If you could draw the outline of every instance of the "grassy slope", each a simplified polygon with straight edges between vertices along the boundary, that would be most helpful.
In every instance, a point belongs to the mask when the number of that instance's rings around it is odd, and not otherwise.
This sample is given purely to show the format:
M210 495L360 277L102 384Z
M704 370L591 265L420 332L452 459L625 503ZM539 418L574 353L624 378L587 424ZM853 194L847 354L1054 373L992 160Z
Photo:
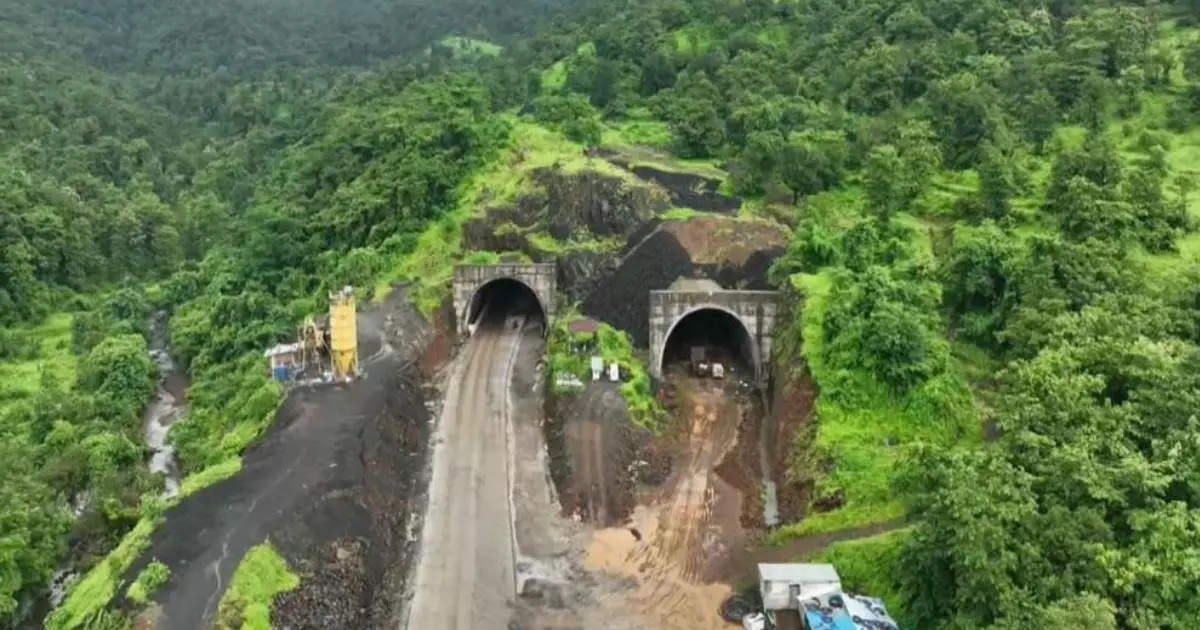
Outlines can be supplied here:
M47 374L61 389L68 390L74 385L77 359L70 349L71 337L72 315L65 313L55 313L38 325L14 328L19 334L41 338L41 352L39 357L27 360L0 360L0 413L10 402L34 396L40 391L43 374Z
M276 595L297 588L300 582L299 577L290 570L284 558L267 542L250 549L240 562L227 589L220 602L217 628L223 630L227 628L241 628L247 630L266 630L270 628L270 607Z
M835 565L845 589L852 593L882 598L901 628L916 628L900 607L901 595L892 577L900 560L899 551L908 532L907 528L863 539L835 543L808 561L831 563Z
M422 313L429 315L449 298L454 265L469 255L462 247L462 228L469 220L481 216L487 208L513 204L520 195L537 191L531 176L535 170L554 166L569 174L588 170L633 181L632 175L602 159L586 157L583 147L546 128L510 115L511 130L509 147L487 166L469 178L459 189L457 206L440 221L431 225L419 238L415 251L393 262L391 270L383 275L376 289L377 300L383 300L393 282L404 281L414 284L414 299ZM591 248L595 244L582 244Z

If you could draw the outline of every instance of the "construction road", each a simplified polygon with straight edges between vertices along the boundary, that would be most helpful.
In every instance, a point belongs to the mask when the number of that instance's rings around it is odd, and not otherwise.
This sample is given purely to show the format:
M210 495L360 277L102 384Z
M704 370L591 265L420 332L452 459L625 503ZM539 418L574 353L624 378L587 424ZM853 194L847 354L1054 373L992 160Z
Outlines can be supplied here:
M512 369L522 336L508 321L486 321L467 343L453 369L435 437L428 505L422 528L420 557L413 578L406 628L410 630L447 630L502 629L508 625L515 596L515 560L510 458L511 433L508 397Z

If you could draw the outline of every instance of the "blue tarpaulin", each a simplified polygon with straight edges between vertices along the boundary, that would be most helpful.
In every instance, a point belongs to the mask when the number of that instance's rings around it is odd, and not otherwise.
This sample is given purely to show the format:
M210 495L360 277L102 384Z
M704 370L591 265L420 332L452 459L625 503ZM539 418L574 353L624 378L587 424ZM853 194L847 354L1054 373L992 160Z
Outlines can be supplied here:
M898 630L896 623L890 616L882 600L874 598L850 595L838 592L803 601L802 609L807 630Z

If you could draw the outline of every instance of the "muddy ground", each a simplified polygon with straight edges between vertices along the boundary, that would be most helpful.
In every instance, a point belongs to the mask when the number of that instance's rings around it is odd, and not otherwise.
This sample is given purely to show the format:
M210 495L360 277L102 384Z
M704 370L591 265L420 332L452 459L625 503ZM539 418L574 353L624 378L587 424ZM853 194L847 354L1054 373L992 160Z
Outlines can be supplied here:
M395 627L396 597L407 572L411 540L408 527L424 486L425 457L430 415L421 367L424 353L435 334L409 305L404 291L396 291L384 304L366 309L359 317L360 355L365 377L349 385L329 386L294 391L286 400L264 439L245 455L243 470L235 477L198 492L168 512L149 549L127 574L130 578L154 557L171 568L171 579L155 596L156 607L148 614L158 628L188 630L209 625L237 565L248 549L269 539L302 577L301 588L278 599L272 615L281 628L356 628Z
M636 502L636 492L639 485L660 485L671 470L671 455L666 446L655 441L651 433L632 424L618 384L601 381L592 383L577 395L554 398L550 401L545 429L551 460L551 472L564 515L604 526L619 524L627 519Z
M592 573L629 580L628 590L604 595L602 605L617 603L639 614L647 627L685 630L726 627L717 610L730 593L728 566L746 550L747 534L740 521L744 497L758 493L751 480L723 478L717 471L720 462L736 452L740 426L746 418L751 399L738 395L731 382L692 378L679 369L667 376L675 391L669 402L675 423L657 440L672 456L674 465L667 478L657 485L642 483L635 488L635 506L624 522L606 528L599 522L590 537L583 566Z

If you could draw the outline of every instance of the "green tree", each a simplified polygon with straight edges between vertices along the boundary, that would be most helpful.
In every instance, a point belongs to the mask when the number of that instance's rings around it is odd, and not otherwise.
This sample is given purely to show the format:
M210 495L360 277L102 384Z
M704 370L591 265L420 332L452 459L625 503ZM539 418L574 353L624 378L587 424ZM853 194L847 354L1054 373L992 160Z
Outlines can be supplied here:
M155 369L148 356L145 340L140 335L121 335L108 338L93 348L81 365L78 378L80 386L108 397L124 411L130 414L137 414L153 392Z
M70 512L63 509L51 489L34 480L35 462L30 453L10 444L2 444L0 450L0 465L3 469L0 479L0 518L3 534L0 538L0 617L12 619L23 601L29 602L40 587L48 582L66 548L66 535L70 529L72 520Z
M934 126L941 141L947 165L956 168L964 168L975 164L979 157L979 149L991 135L995 124L994 106L1000 100L994 89L984 84L973 74L964 72L932 83L928 99Z
M706 77L691 72L681 76L667 101L665 114L676 143L676 149L683 157L709 157L725 142L725 124L716 107L720 99L717 89Z
M836 277L831 294L830 307L823 322L826 361L840 368L860 367L897 391L906 391L943 370L947 356L945 345L933 332L937 323L934 307L940 299L937 286L921 276L921 270L912 269L896 274L886 267L872 266L859 273L843 272Z
M1022 127L1028 140L1033 144L1034 150L1038 155L1043 152L1046 142L1052 138L1056 127L1060 119L1060 109L1052 94L1046 88L1041 88L1029 95L1025 96L1022 116L1024 123Z
M966 337L985 346L993 346L997 344L996 333L1003 329L1016 297L1015 282L1024 254L1016 239L992 223L986 222L978 228L960 226L955 229L952 249L943 260L941 275L944 288L944 301L950 312L952 319Z
M903 209L907 204L905 190L907 182L903 181L904 163L898 152L894 146L885 144L873 148L868 155L863 175L869 208L884 221L889 221L894 213Z
M1013 156L1004 154L990 142L981 149L981 159L978 169L982 207L986 217L997 221L1009 216L1011 209L1011 200L1021 191L1023 174L1019 169Z
M899 104L904 80L904 59L902 51L897 45L877 44L864 51L861 57L854 61L850 75L854 77L846 96L848 107L853 110L869 114L879 114Z
M798 203L800 197L820 192L836 185L840 182L843 173L846 157L846 150L844 138L837 134L806 134L793 134L782 148L778 164L780 179L793 192L793 204Z

